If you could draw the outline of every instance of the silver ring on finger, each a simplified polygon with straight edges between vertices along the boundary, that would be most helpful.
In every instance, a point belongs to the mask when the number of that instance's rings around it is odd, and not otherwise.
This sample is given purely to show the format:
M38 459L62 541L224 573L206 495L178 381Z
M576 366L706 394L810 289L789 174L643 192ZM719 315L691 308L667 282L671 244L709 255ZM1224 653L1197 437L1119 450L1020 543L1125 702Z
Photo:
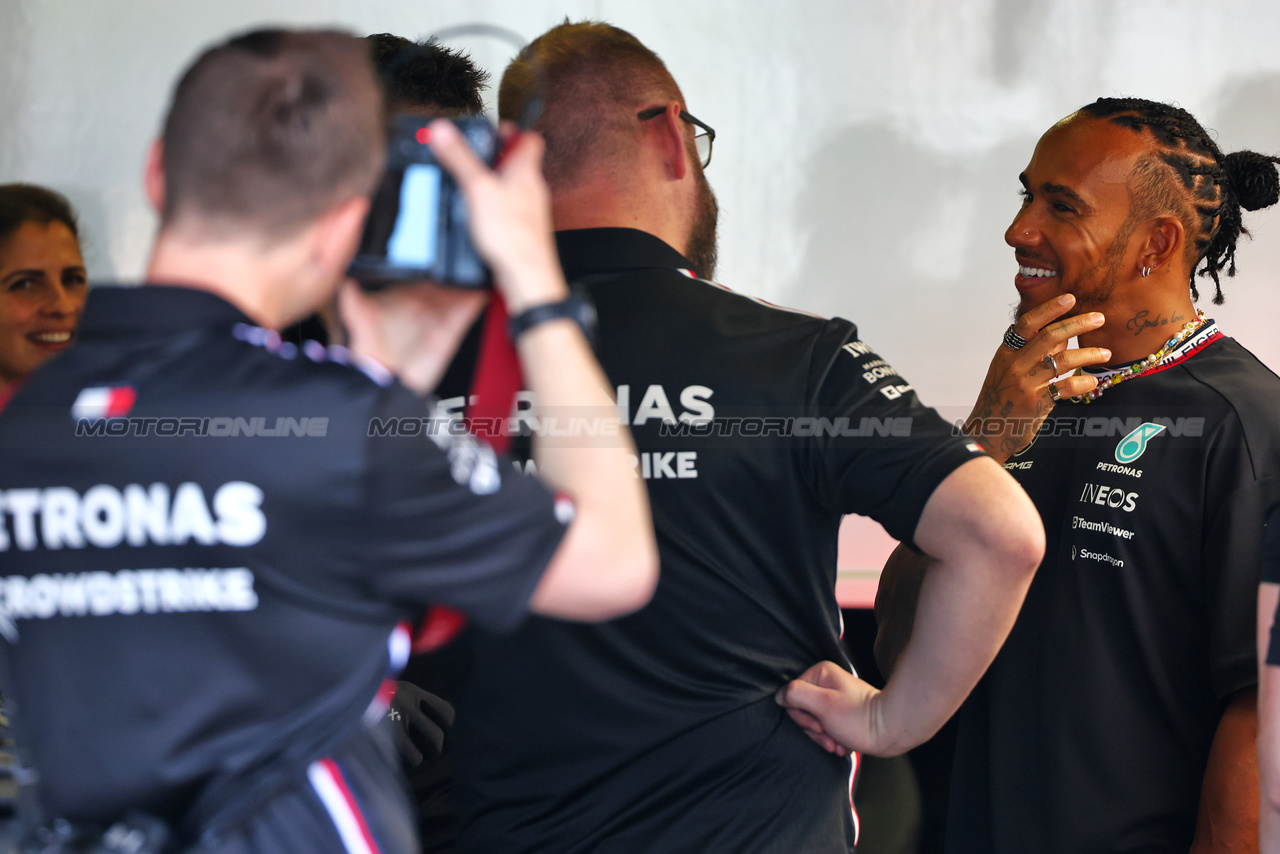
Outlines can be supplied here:
M1027 340L1016 332L1014 324L1010 324L1004 335L1003 341L1003 345L1015 351L1022 349L1027 344Z
M1059 402L1061 398L1056 384L1051 382L1047 386L1051 399L1055 402Z
M1045 354L1043 361L1044 366L1051 371L1054 376L1057 376L1060 372L1052 354Z

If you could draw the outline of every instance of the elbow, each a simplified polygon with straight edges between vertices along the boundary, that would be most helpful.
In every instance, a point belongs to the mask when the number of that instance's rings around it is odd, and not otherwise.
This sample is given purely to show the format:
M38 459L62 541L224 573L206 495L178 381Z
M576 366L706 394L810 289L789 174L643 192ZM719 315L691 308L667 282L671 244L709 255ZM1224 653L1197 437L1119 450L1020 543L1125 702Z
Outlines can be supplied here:
M1010 582L1028 583L1043 560L1046 547L1045 531L1038 512L1024 493L999 518L991 520L983 537L985 550L994 558L993 563L1007 574Z
M1046 548L1046 538L1044 528L1038 514L1034 512L1026 518L1004 545L1005 558L1011 572L1027 579L1031 578L1043 560Z
M602 555L600 565L610 566L610 575L607 595L600 598L593 612L582 614L577 618L592 622L598 622L622 617L640 610L650 602L656 590L660 573L657 549L651 530L647 532L625 550L615 545L609 548L607 555Z
M1263 817L1269 817L1276 826L1276 830L1280 832L1280 762L1276 761L1275 757L1264 754L1264 744L1270 740L1265 736L1258 739L1258 766L1259 770L1260 806Z
M645 607L651 600L656 591L660 573L659 561L656 544L651 536L646 538L646 542L635 559L628 587L631 594L630 601L624 604L625 609L622 613L631 613Z
M643 608L650 602L656 590L659 577L659 560L653 536L641 536L641 542L624 557L617 559L616 584L608 612L598 619L611 619L627 615Z
M618 528L613 528L609 535L597 541L597 546L605 553L600 556L613 568L613 586L609 611L598 619L612 619L638 611L649 603L656 591L660 573L660 559L646 495L641 491L641 511L622 537Z
M1273 816L1280 817L1280 774L1269 774L1265 772L1262 775L1262 787L1261 800L1263 810Z
M657 549L651 526L646 515L642 523L617 525L606 515L582 511L569 530L535 590L530 603L531 610L545 616L584 622L599 622L624 616L645 606L654 595L659 573Z

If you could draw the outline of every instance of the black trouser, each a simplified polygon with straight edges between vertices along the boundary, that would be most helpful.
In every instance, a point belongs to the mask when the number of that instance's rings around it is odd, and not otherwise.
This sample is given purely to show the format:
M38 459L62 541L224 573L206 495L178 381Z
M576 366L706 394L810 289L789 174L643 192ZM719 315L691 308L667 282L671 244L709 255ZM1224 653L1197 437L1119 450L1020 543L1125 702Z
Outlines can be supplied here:
M398 755L385 728L361 735L309 768L306 778L278 793L242 823L215 852L222 854L336 854L370 851L385 854L417 854L418 848L412 806L400 776Z

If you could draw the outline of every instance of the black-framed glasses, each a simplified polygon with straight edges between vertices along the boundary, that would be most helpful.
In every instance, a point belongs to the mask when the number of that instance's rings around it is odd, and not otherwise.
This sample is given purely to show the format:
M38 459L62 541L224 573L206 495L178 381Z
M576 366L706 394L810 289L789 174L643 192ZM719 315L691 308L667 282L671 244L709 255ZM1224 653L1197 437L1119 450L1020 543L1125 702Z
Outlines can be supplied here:
M714 129L682 109L679 114L680 118L696 127L694 139L697 153L704 169L709 165L712 155L713 144L716 134ZM637 118L641 120L648 120L664 113L667 107L661 106L647 109L638 113Z

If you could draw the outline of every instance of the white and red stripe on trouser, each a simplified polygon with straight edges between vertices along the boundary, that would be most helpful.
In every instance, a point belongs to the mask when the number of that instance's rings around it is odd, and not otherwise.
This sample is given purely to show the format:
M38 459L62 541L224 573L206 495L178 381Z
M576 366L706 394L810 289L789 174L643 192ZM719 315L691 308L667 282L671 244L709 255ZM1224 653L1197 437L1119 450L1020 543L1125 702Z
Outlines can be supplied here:
M851 770L849 781L850 807L853 821L854 831L855 847L860 837L860 822L856 807L853 798L854 793L860 768L860 754L856 752L850 752Z
M333 822L346 851L352 854L380 854L381 850L371 832L363 812L354 797L338 764L330 758L314 761L308 768L307 775L312 786Z

